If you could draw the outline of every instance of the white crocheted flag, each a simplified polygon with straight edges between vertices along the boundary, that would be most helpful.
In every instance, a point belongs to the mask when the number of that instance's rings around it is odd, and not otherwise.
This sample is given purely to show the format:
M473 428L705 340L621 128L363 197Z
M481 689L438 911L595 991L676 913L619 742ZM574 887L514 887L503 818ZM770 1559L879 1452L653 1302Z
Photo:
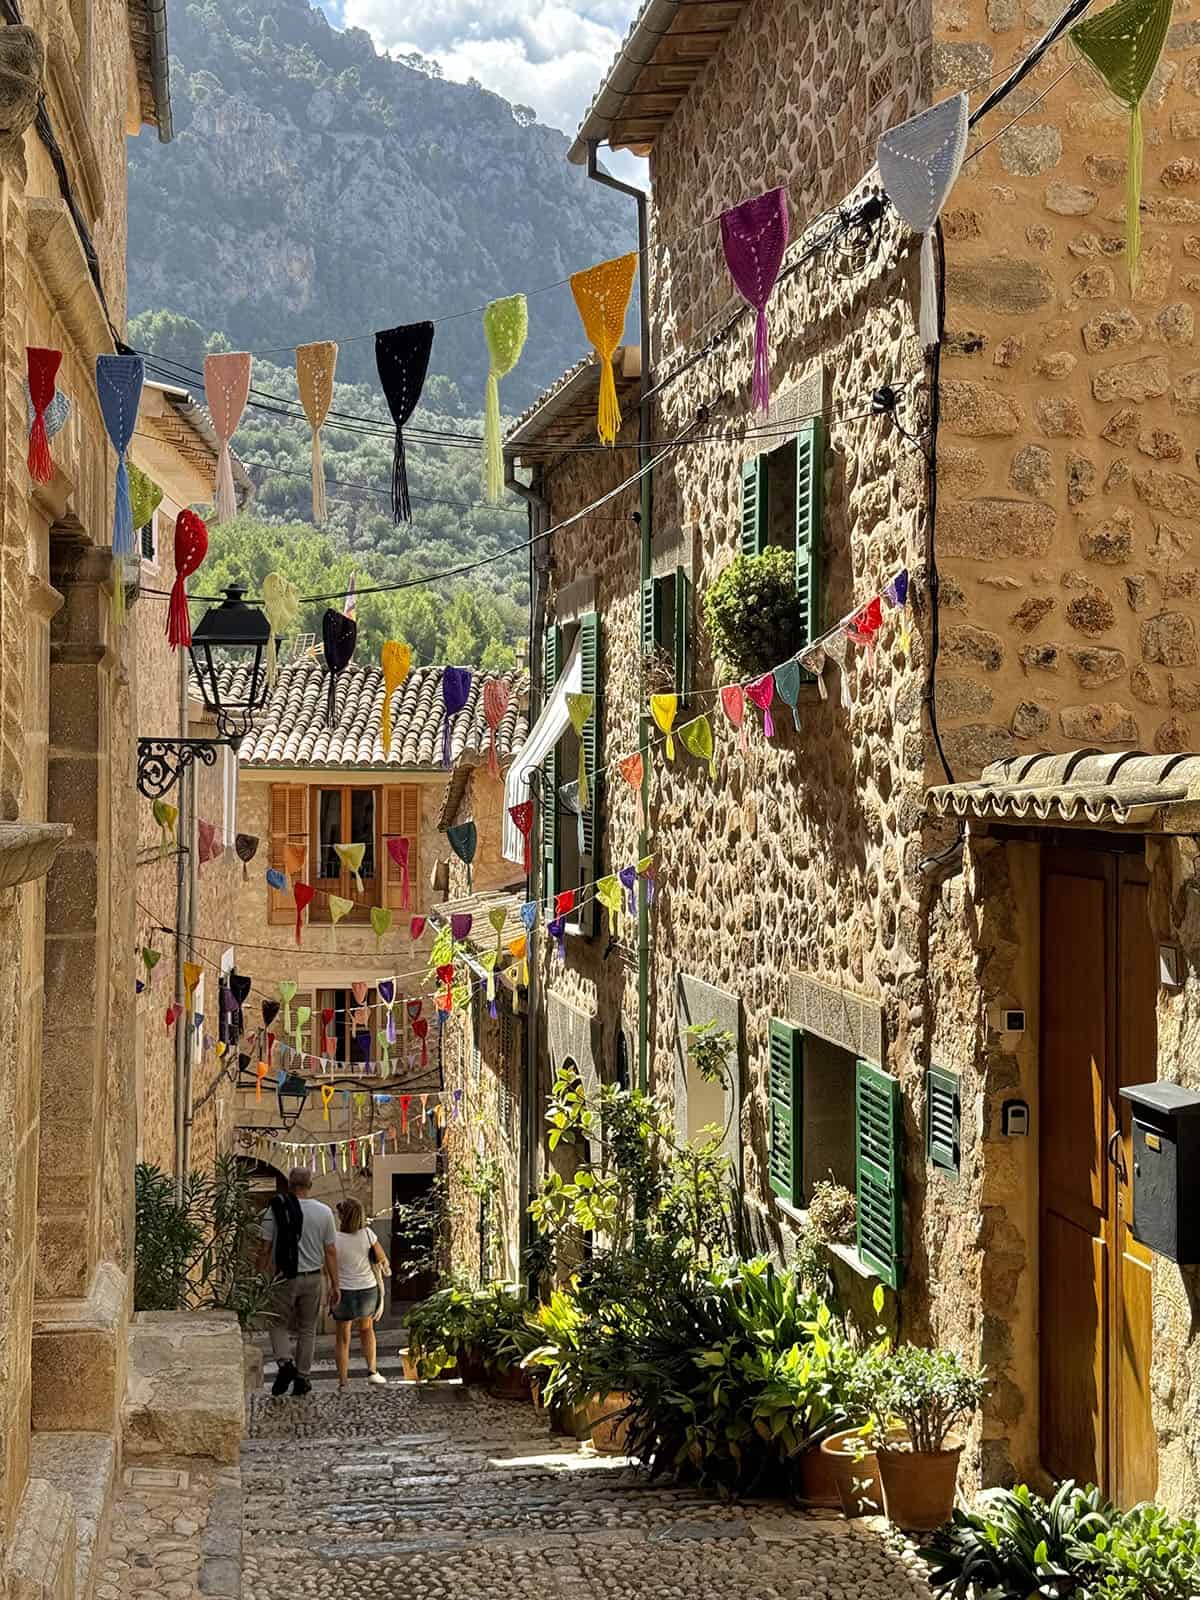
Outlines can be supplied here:
M877 145L877 162L885 189L901 218L923 236L921 255L921 297L919 331L923 348L936 343L938 338L936 288L933 248L933 228L959 173L966 151L968 132L968 97L961 92L925 110L884 134Z

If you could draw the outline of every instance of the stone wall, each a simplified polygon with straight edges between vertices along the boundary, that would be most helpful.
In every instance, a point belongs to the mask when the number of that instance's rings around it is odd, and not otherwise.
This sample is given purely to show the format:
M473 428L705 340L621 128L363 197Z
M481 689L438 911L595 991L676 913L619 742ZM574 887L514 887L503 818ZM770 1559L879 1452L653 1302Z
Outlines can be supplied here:
M1200 512L1194 421L1200 402L1194 322L1200 279L1200 23L1192 0L1177 0L1166 50L1144 104L1143 247L1137 287L1131 292L1123 253L1128 118L1081 66L1051 87L1076 58L1065 41L1052 49L1025 86L982 124L975 142L989 141L1032 97L1047 97L966 165L945 212L948 310L942 393L938 542L947 581L938 703L956 776L970 777L989 760L1018 752L1095 746L1170 751L1196 748L1200 702L1200 579L1193 549ZM1052 5L953 0L936 7L935 94L966 86L1010 66L1057 10Z

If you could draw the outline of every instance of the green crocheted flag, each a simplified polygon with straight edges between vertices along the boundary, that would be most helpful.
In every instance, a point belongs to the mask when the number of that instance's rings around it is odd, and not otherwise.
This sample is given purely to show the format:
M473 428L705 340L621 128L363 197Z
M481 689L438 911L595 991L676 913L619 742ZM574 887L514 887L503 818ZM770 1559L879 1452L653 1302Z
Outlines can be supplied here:
M163 490L135 466L130 462L128 469L133 526L136 531L148 524L163 498Z
M1112 94L1130 111L1127 188L1126 251L1131 291L1135 287L1140 249L1140 205L1143 157L1141 101L1158 65L1172 16L1173 0L1119 0L1106 10L1075 25L1068 33L1079 52L1092 64Z
M497 503L503 487L503 473L498 382L516 366L525 345L528 329L527 301L523 293L490 302L484 311L483 326L490 359L486 386L485 417L484 480L489 501Z

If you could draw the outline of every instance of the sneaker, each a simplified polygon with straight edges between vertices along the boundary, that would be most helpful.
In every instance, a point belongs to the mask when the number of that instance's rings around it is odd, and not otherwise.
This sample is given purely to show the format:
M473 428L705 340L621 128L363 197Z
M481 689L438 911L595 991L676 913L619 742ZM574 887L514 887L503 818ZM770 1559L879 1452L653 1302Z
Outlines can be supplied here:
M287 1360L280 1363L271 1389L272 1395L277 1397L284 1395L297 1376L296 1368L293 1361Z
M304 1396L310 1393L312 1388L312 1384L308 1378L296 1372L293 1380L292 1387L293 1396Z
M377 1371L371 1371L367 1377L367 1382L377 1386L385 1386L388 1380L385 1376Z

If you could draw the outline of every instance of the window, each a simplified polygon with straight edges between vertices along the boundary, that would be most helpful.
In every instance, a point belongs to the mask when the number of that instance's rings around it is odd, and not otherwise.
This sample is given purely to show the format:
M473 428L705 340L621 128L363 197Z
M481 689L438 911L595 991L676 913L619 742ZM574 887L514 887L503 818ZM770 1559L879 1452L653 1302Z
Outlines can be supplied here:
M821 503L823 483L823 423L819 415L802 424L796 437L775 450L755 456L742 465L741 553L754 556L771 545L794 551L797 593L802 597L805 616L804 643L821 632L820 564L821 560Z
M649 656L661 653L665 663L670 661L674 691L684 700L690 689L690 646L692 599L692 582L683 568L676 568L673 573L643 580L641 588L641 634L643 655Z
M927 1157L932 1166L956 1178L960 1170L960 1081L958 1075L936 1067L929 1067L926 1076L926 1135Z
M471 1048L472 1082L477 1088L480 1083L482 1075L482 998L477 988L471 997Z
M548 699L578 636L581 656L581 692L594 696L594 709L579 739L570 725L543 762L543 802L541 810L542 893L548 899L565 889L590 885L601 873L599 844L602 826L603 783L600 730L603 714L600 667L600 621L597 613L589 613L570 625L547 625L543 658L543 696ZM582 742L589 787L589 808L582 814L563 797L562 788L573 783L578 770L580 741ZM589 895L569 925L572 932L592 937L597 927L595 899Z
M138 532L141 560L151 564L157 564L157 527L158 513L154 512L149 521L142 526Z
M836 1045L785 1020L771 1019L769 1033L769 1134L768 1167L770 1186L785 1204L799 1209L807 1205L815 1183L831 1179L852 1191L857 1197L857 1248L860 1258L892 1287L899 1287L903 1255L902 1232L901 1108L899 1081Z
M346 922L367 923L372 905L403 906L403 871L387 850L388 839L401 836L409 840L409 871L413 909L420 875L418 861L420 790L416 785L390 785L386 787L276 784L271 789L271 864L310 883L317 891L309 912L313 923L329 922L328 896L332 894L355 901ZM283 891L269 890L270 920L274 923L294 922L295 906L290 887ZM336 844L362 843L361 892L336 852ZM236 811L236 787L232 803Z
M317 991L317 1001L308 1031L311 1043L308 1047L314 1054L329 1055L336 1060L355 1064L377 1059L379 1052L375 1045L377 1032L383 1027L383 1008L377 1004L378 997L375 989L369 989L360 1008L350 989L323 989ZM390 1052L394 1064L403 1050L403 1035L397 1022L400 1041ZM322 1015L325 1009L333 1009L334 1015L328 1026L328 1035ZM333 1046L328 1050L325 1045L325 1037L333 1038Z

